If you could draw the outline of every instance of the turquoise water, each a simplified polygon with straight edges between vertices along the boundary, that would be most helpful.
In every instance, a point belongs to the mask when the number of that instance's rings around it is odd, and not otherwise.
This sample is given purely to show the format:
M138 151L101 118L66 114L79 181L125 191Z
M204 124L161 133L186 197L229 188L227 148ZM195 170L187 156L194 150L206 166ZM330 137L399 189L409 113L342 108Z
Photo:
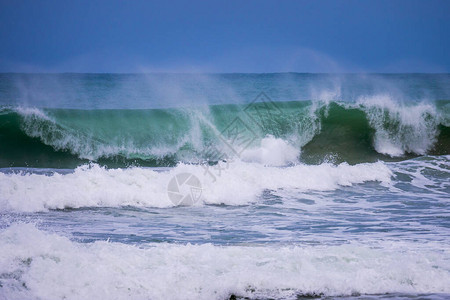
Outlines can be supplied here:
M161 74L143 75L123 74L0 74L0 295L8 299L112 298L153 299L227 299L231 297L257 299L298 299L303 297L377 299L444 299L449 297L450 267L450 75L446 74L285 74Z

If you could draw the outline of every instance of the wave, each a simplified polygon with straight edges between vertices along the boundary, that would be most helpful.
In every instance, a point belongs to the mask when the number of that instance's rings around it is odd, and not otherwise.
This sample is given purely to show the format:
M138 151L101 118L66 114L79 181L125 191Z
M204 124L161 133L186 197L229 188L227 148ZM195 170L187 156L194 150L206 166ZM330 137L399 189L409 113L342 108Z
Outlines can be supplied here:
M14 224L0 231L0 292L8 299L45 299L60 298L69 299L90 298L211 299L226 299L233 295L247 299L312 297L325 296L352 296L364 294L404 293L413 295L431 293L450 293L449 250L442 250L442 244L392 241L380 241L365 244L356 242L338 246L287 246L281 247L259 246L233 246L162 244L149 244L137 246L101 241L90 243L78 243L66 237L40 230L30 224Z
M86 165L78 167L72 172L59 173L54 171L40 174L25 172L0 173L0 211L10 211L33 212L54 209L89 207L119 207L123 206L146 207L171 207L179 205L201 205L205 204L246 205L258 201L260 195L266 190L294 189L298 191L331 191L346 186L372 181L377 181L384 185L390 185L392 172L383 162L350 165L343 163L337 166L332 164L310 165L301 164L288 167L270 167L255 163L236 162L232 163L220 162L213 166L181 164L176 167L162 170L138 167L122 169L109 169L96 165ZM191 185L186 184L182 190L183 182L178 181L180 190L170 185L174 178L187 174L198 180ZM192 195L190 204L175 200L171 195Z
M288 151L289 160L315 164L326 161L356 163L384 160L397 160L426 154L435 155L449 154L450 144L450 101L438 101L434 104L426 103L400 104L386 95L368 98L361 98L356 102L320 101L284 102L258 101L247 106L239 105L215 105L186 109L99 110L45 109L17 107L1 108L0 113L0 166L72 168L91 161L113 167L136 165L145 166L174 166L179 162L216 162L223 159L241 158L253 160L252 156L269 157L268 151L276 156ZM280 148L274 144L273 140L283 140L285 145L279 142Z

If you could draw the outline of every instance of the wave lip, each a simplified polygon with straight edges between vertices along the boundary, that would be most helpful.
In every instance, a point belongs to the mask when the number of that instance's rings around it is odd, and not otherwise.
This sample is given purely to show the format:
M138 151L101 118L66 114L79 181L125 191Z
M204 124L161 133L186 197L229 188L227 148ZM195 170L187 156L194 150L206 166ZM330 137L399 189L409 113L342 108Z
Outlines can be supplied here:
M61 236L44 232L29 224L14 224L0 232L0 244L2 248L0 255L0 292L8 298L76 299L83 298L106 298L117 299L130 298L173 299L227 299L231 294L252 298L291 298L302 295L347 296L363 294L406 293L416 294L427 293L450 293L448 283L450 279L450 254L448 250L442 250L441 245L390 241L368 244L354 243L338 246L277 247L263 246L246 247L238 246L147 244L140 247L111 242L78 243Z
M438 134L439 116L434 106L428 103L419 103L412 106L402 105L393 101L391 97L385 95L371 98L363 98L358 101L359 104L365 112L370 124L375 130L374 147L377 152L395 157L403 155L408 152L420 155L428 153L436 142Z
M179 162L209 161L216 162L214 157L208 156L208 147L213 144L219 151L232 158L242 155L243 160L275 165L281 165L296 161L297 155L302 162L316 164L327 161L355 163L396 160L400 160L422 155L441 155L450 154L450 132L448 110L448 101L438 101L435 105L425 102L404 104L394 101L390 96L362 98L355 103L332 101L277 102L277 111L259 114L262 121L257 123L243 112L244 105L214 105L201 108L181 109L117 110L88 110L17 108L3 108L0 117L0 167L38 167L73 168L91 161L112 167L136 165L153 167L174 166ZM252 141L248 146L246 153L235 154L219 134L236 119L251 129L252 136L243 136L242 139ZM265 107L254 104L259 111Z

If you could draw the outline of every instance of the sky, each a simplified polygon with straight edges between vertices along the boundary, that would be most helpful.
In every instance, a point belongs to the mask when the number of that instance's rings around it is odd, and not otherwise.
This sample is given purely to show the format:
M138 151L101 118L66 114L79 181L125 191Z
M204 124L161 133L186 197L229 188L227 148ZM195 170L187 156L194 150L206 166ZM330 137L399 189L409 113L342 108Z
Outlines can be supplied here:
M424 72L431 73L450 72L450 1L428 0L378 0L370 1L366 0L256 1L160 1L78 0L74 1L60 0L0 0L0 72L115 72L124 73L147 72L328 72Z

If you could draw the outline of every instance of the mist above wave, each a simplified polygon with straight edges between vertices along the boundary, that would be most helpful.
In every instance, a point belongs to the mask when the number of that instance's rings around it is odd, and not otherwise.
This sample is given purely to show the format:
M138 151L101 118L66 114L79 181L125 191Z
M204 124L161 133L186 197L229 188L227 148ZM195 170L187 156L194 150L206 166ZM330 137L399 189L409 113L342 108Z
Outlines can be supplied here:
M3 166L44 166L46 162L62 162L57 167L72 167L88 161L95 161L115 166L134 164L154 166L175 166L178 162L193 163L218 161L221 157L236 158L253 161L272 160L276 164L280 164L279 159L281 151L291 161L299 160L308 163L317 163L328 161L357 163L429 154L448 154L450 147L450 130L448 126L448 104L445 100L435 104L425 102L409 103L398 102L385 94L374 97L363 97L354 103L330 101L285 102L253 103L249 113L248 106L236 105L222 105L199 108L139 110L57 110L20 107L4 109L0 119L3 124L0 151ZM250 141L238 150L230 141L236 142L236 138ZM282 150L269 149L274 142L287 144ZM222 154L216 157L209 152L211 147Z

